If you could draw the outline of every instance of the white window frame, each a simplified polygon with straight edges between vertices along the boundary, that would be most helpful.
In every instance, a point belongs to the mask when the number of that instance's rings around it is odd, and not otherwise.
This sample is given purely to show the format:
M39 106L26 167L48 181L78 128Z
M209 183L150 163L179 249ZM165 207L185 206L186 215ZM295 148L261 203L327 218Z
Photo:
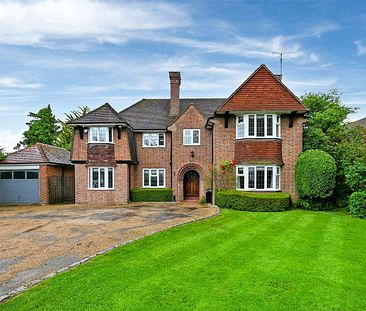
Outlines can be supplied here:
M281 170L280 166L274 165L236 165L236 189L240 191L281 191ZM264 189L256 189L257 183L256 185L257 179L256 181L257 175L257 167L264 167ZM267 172L268 168L272 168L273 175L272 176L272 188L267 188ZM249 168L254 168L254 188L249 188ZM239 188L239 176L244 176L244 188ZM243 173L239 173L239 169L242 169ZM277 179L278 181L278 188L277 185Z
M162 148L166 146L166 137L165 133L143 133L142 138L142 145L143 147L152 148ZM157 146L152 146L151 143L151 137L153 136L157 136ZM159 135L163 135L164 144L163 145L159 145ZM146 145L145 143L145 139L146 137L149 141L149 145Z
M166 188L166 169L164 168L145 168L143 169L142 170L142 187L145 188ZM151 171L152 171L155 170L157 171L157 186L151 186ZM149 173L149 184L147 187L144 182L145 171L148 171ZM159 176L159 171L160 171L162 170L164 174L163 181L163 186L159 186L160 181Z
M88 132L88 142L91 143L101 143L105 144L109 143L113 143L113 127L101 126L96 126L94 127L89 127ZM106 129L106 141L100 141L100 129ZM97 129L97 140L93 140L93 130ZM111 132L111 138L110 135L110 130Z
M271 113L251 113L249 114L238 115L236 119L236 139L251 138L265 139L272 138L281 139L281 116L277 114ZM264 115L264 136L257 136L257 119L258 115ZM254 116L254 135L249 135L249 116ZM272 135L267 135L267 122L268 116L272 116ZM242 131L239 130L239 127L243 127ZM243 135L239 135L239 132L243 133ZM238 121L242 119L242 122Z
M183 129L183 145L200 145L200 129ZM193 140L193 133L194 131L198 131L198 143L194 143ZM190 137L190 143L185 143L185 137L189 137L188 136ZM187 131L189 134L190 135L186 135Z
M115 172L114 167L89 167L88 170L88 190L114 190L115 180ZM93 182L93 169L98 169L98 187L96 188L94 188L92 184ZM104 187L100 187L100 171L101 169L105 169L105 183ZM110 188L108 187L109 181L109 169L112 169L112 188Z

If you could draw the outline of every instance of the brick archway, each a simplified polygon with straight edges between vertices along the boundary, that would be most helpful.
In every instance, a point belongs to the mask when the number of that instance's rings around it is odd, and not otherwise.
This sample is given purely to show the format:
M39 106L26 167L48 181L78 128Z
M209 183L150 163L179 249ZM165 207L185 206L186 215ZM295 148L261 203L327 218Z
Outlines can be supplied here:
M189 163L183 166L182 166L177 175L177 200L179 201L183 201L184 199L184 178L185 174L189 171L194 171L198 173L199 177L199 197L203 196L204 194L204 188L203 190L204 184L204 178L205 178L203 170L201 166L197 164L193 163Z

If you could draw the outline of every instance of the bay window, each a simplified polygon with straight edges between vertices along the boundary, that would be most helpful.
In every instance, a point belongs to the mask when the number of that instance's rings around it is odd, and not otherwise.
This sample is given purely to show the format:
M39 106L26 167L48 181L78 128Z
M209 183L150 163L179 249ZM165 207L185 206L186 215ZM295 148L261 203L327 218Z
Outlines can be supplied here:
M183 132L183 145L200 145L200 130L198 129L184 129Z
M280 116L275 114L244 114L246 115L237 116L236 125L236 139L245 138L280 138Z
M164 188L165 186L165 169L143 169L143 187L146 188Z
M143 147L165 147L165 133L144 133L143 136Z
M113 141L113 128L111 127L90 127L89 130L89 142L92 143L112 143Z
M89 170L89 189L101 189L103 190L114 189L114 168L112 167L90 167Z
M250 165L246 166L237 166L236 168L237 190L255 191L276 191L280 190L280 167L273 165Z

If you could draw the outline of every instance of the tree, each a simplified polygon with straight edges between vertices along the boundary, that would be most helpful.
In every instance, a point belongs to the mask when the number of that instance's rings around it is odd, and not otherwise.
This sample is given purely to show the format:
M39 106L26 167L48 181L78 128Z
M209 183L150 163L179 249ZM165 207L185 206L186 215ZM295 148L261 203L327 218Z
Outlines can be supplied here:
M23 138L14 149L19 149L23 146L31 146L38 142L52 145L55 143L59 129L58 122L53 113L50 104L47 107L40 109L38 113L29 112L28 116L32 118L26 125L28 126L28 130L23 133Z
M0 160L4 160L6 157L6 155L3 147L0 146Z
M343 105L340 98L340 94L335 88L327 93L308 93L301 97L303 102L309 109L307 125L304 130L304 150L315 149L320 149L329 153L333 156L337 150L337 146L345 137L347 135L348 129L345 122L349 114L355 112L355 109Z
M73 136L73 128L69 125L67 123L82 116L86 114L90 111L89 107L85 106L81 107L78 107L78 110L74 110L69 113L65 113L66 118L65 121L63 121L59 120L62 129L61 130L58 134L56 142L56 145L60 147L64 148L68 150L71 150L72 146Z
M366 163L366 130L362 128L350 128L346 122L347 117L357 110L346 106L341 102L340 93L336 90L331 90L327 93L308 93L302 96L302 101L309 109L308 120L304 132L304 150L319 149L328 153L335 159L337 167L336 184L332 197L333 202L336 202L340 206L346 206L349 196L353 190L365 189L366 181L366 168L364 163Z

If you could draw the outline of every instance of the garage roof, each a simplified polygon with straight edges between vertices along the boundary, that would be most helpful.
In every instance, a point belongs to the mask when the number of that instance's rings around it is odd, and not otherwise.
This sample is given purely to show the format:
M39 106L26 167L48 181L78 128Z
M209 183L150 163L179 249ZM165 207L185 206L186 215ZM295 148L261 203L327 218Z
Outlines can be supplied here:
M3 164L51 164L68 165L72 165L70 158L70 152L63 148L58 147L40 143L36 143L36 144L13 153L8 153L5 160L0 161L0 165Z

